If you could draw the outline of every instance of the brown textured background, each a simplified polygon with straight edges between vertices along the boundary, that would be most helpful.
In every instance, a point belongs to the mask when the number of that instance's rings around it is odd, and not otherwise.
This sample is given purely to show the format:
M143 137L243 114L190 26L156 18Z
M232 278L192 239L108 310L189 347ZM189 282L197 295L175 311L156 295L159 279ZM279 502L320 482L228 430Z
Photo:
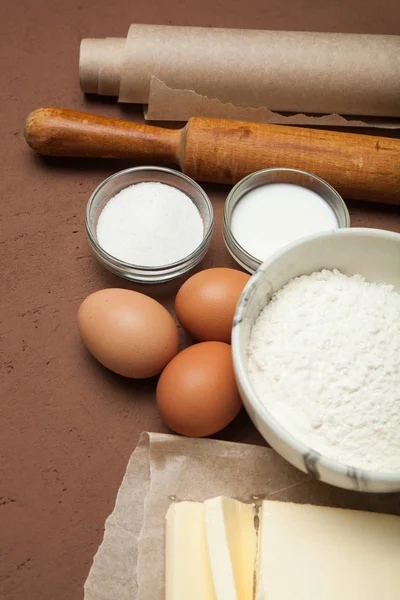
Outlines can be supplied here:
M102 270L91 256L83 226L85 204L91 191L103 178L126 165L119 163L40 159L29 150L23 140L24 119L30 111L41 106L58 106L141 120L139 109L118 107L115 102L84 98L79 89L77 61L81 37L125 36L130 22L188 25L400 34L399 0L250 0L145 0L2 0L0 7L0 133L1 212L0 259L1 302L0 499L0 597L5 600L77 600L82 598L82 585L102 536L104 520L111 510L128 459L142 430L165 431L154 405L154 381L139 383L118 378L98 365L82 347L76 329L76 310L84 296L100 288L126 284ZM400 209L350 204L352 225L379 227L400 232ZM223 246L221 235L221 211L228 188L206 185L216 210L216 232L204 266L235 266ZM257 443L263 443L244 414L218 437ZM157 294L171 307L171 290L160 290Z

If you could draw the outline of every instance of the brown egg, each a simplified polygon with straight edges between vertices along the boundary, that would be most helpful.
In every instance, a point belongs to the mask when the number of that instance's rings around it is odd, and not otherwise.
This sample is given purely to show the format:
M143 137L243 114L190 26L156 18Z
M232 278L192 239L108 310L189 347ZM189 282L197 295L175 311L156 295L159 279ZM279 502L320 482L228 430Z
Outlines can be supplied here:
M230 344L231 338L231 332L234 314L238 300L250 276L238 270L226 268L214 268L199 272L187 280L181 287L176 297L175 304L175 309L177 317L182 326L198 341L222 341Z
M166 367L160 377L156 391L157 404L161 415L166 424L173 430L183 435L199 437L210 435L219 431L229 424L240 411L242 404L234 377L231 349L230 345L220 342L204 342L187 348L177 355Z
M96 359L106 367L118 374L132 378L147 378L158 374L177 353L179 342L177 326L168 311L159 303L146 295L129 290L113 288L98 291L87 297L80 306L78 313L78 326L84 344Z

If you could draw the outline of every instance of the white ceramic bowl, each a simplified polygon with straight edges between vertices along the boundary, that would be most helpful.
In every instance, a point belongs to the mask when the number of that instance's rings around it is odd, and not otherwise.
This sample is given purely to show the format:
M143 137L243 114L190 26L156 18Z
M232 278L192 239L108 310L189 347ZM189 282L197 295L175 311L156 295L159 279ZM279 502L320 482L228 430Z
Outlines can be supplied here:
M286 247L264 262L248 282L240 298L235 315L232 333L232 349L235 373L243 402L253 422L266 441L283 457L300 470L313 475L322 481L342 488L373 492L387 492L400 491L400 473L387 473L362 470L331 460L308 447L287 431L260 401L249 379L247 369L247 348L251 330L254 322L273 294L294 277L325 269L338 269L346 275L362 274L368 281L393 284L400 293L400 234L375 229L353 228L320 233L302 239Z

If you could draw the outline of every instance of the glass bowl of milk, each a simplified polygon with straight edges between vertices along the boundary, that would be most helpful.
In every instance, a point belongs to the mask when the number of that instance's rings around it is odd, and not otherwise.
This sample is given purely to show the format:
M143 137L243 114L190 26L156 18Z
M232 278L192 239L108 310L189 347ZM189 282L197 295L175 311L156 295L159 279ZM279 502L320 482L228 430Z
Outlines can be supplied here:
M314 175L300 170L285 168L262 169L243 178L232 190L225 201L223 230L225 243L229 251L237 262L250 273L254 273L266 259L289 244L311 234L350 227L350 218L348 210L342 198L336 190L325 181Z

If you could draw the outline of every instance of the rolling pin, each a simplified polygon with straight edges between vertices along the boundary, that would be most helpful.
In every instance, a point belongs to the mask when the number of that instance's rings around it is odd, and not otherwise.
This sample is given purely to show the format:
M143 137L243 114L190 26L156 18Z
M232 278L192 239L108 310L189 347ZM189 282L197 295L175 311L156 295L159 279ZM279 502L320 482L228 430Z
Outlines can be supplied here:
M55 108L42 108L31 113L26 120L25 137L30 147L41 154L56 156L131 159L136 163L154 164L158 162L178 164L183 172L196 180L232 184L251 173L264 168L283 167L299 169L315 174L330 183L345 199L356 199L400 205L400 140L396 139L348 133L211 118L194 117L181 129L174 130L112 119L95 115Z

